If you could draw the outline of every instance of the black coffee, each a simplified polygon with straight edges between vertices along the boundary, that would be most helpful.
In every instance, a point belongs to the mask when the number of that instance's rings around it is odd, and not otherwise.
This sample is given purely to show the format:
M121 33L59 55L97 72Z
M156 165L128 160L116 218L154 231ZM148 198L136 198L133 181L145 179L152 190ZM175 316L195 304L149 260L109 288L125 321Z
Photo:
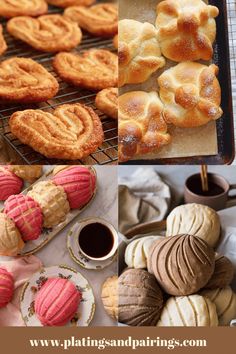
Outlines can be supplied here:
M202 196L216 196L220 194L224 193L224 189L220 186L218 185L214 182L209 180L208 183L208 191L203 191L202 186L200 175L199 176L195 176L191 179L188 181L187 186L193 193Z
M108 227L100 223L92 223L83 227L80 233L79 240L79 244L82 251L89 256L95 258L101 258L109 254L113 247L114 241L113 235Z

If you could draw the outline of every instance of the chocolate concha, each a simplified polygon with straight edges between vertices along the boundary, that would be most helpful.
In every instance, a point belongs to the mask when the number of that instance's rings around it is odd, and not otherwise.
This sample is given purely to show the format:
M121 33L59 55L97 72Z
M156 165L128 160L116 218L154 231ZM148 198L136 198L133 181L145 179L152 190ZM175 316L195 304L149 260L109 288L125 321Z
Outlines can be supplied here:
M145 270L141 269L126 269L120 276L118 282L119 301L118 316L120 322L132 326L152 326L156 324L160 316L163 304L163 294L154 276L150 274Z
M138 268L143 269L147 268L147 261L150 250L152 246L155 241L161 238L163 238L163 236L145 236L147 237L142 237L137 239L130 242L126 248L125 253L125 263L126 263L128 267L134 268Z
M224 288L231 284L232 281L234 276L234 269L233 265L230 260L226 257L221 255L216 255L215 260L215 267L214 272L208 283L207 283L205 287L209 289Z
M157 324L158 327L176 327L180 326L189 327L200 327L204 326L209 327L213 327L218 326L218 319L216 310L216 306L206 297L194 294L195 295L176 297L172 297L168 299L162 311L160 319Z
M62 187L56 185L51 181L40 181L34 185L31 191L29 191L27 195L34 199L38 203L41 208L43 215L44 220L42 225L47 228L50 228L57 225L61 222L65 220L66 216L70 209L67 197Z
M24 245L24 243L21 235L14 223L8 216L2 213L0 213L0 255L5 256L15 256L23 249Z
M185 295L189 295L195 293L205 286L213 274L215 262L214 250L206 244L200 237L184 234L170 237L166 237L161 240L156 241L150 253L150 259L148 263L148 272L153 273L161 286L168 294L176 296Z
M220 326L226 326L230 324L231 320L235 319L236 317L236 294L228 285L228 287L221 289L220 288L212 290L208 289L201 291L201 295L202 295L208 298L215 304Z
M36 315L40 321L44 326L63 326L67 324L75 315L81 300L82 296L80 292L72 282L66 279L57 277L59 278L51 278L47 280L36 295L34 307Z
M172 211L167 218L167 228L166 235L171 236L181 234L186 234L195 235L201 238L206 242L212 247L215 247L219 239L220 235L220 220L218 215L216 211L207 206L193 203L179 206L172 210Z
M14 290L14 282L12 274L2 267L0 267L0 308L2 308L6 306L11 300L13 296Z
M115 320L119 319L118 318L118 278L115 274L114 276L107 278L102 287L101 297L105 310L109 316Z

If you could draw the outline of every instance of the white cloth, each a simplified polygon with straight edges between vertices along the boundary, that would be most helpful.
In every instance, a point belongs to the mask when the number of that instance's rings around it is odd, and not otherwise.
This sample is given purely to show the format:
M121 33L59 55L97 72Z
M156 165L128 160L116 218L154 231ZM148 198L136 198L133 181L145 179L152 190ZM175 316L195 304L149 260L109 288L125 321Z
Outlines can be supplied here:
M152 167L139 167L132 175L119 178L119 228L120 232L124 233L133 226L148 221L159 221L164 219L169 208L171 196L170 188L160 177Z

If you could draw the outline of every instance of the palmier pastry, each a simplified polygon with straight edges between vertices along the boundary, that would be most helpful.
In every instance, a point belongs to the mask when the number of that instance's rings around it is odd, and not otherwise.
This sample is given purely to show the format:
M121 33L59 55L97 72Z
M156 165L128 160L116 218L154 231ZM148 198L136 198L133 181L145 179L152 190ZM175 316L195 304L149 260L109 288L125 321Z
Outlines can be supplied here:
M210 60L213 54L212 42L214 42L216 34L216 24L214 18L218 16L219 12L218 7L207 5L203 0L177 0L167 0L159 2L157 6L157 17L156 24L158 31L158 37L162 52L166 58L179 62L189 60L193 61L202 59L205 60Z
M7 44L6 44L2 31L3 33L3 29L1 25L0 26L0 55L4 53L5 52L7 48Z
M216 120L221 117L223 113L220 107L221 99L221 91L219 83L216 77L218 73L218 67L212 63L209 67L195 62L183 62L167 70L159 77L158 82L160 89L160 97L165 107L164 112L164 116L167 123L171 123L179 127L185 127L187 128L200 126L205 124L212 120Z
M65 220L66 216L70 209L68 200L64 191L62 187L56 186L53 182L49 181L40 181L33 186L32 190L29 191L27 195L37 202L42 210L43 216L43 227L50 228L56 225Z
M35 165L31 166L25 165L9 165L8 168L9 170L22 179L27 182L32 183L39 178L42 174L42 165Z
M72 84L76 86L82 87L93 90L101 90L105 88L117 86L118 76L118 59L116 55L106 50L100 49L92 49L85 52L81 55L76 54L72 53L61 53L57 54L54 60L53 65L55 69L58 74L63 80Z
M212 247L216 246L220 236L220 220L218 215L216 211L207 206L199 204L193 203L189 203L191 204L181 205L173 209L167 218L167 229L166 236L173 236L179 234L186 233L200 237Z
M92 108L79 104L66 104L57 108L52 114L41 110L28 110L15 112L11 117L9 123L12 132L21 142L30 146L36 151L49 158L67 159L72 160L81 159L96 151L97 148L103 143L104 135L101 122L99 118L95 113Z
M216 306L206 297L195 294L189 296L173 297L169 298L164 307L162 311L160 320L157 324L158 327L195 327L213 327L218 326L218 319L216 310Z
M9 18L20 16L31 16L36 17L41 15L47 13L48 9L48 6L45 0L0 0L0 16L4 17Z
M19 231L12 220L6 215L2 213L0 213L0 255L5 256L15 256L23 249L24 245L24 243Z
M45 15L40 17L36 19L31 17L22 16L11 19L7 24L7 29L10 34L16 38L22 40L36 49L46 52L51 52L68 51L76 47L81 41L82 37L82 33L78 25L66 19L60 15L56 14L54 15Z
M108 88L99 92L96 97L95 103L97 108L108 116L114 119L118 119L118 89L116 88Z
M119 46L118 50L119 62L119 86L122 86L126 84L130 84L141 83L145 81L157 70L165 65L165 60L161 55L160 47L157 38L157 32L154 26L149 23L143 23L133 20L121 20L119 23Z
M76 6L67 8L64 13L64 16L79 24L80 27L92 34L96 36L100 36L109 37L114 36L118 31L118 8L117 4L105 3L100 3L102 4L95 5L91 7Z
M48 3L49 4L60 7L65 8L71 6L89 6L93 4L96 0L46 0Z
M55 96L58 91L59 87L57 80L41 65L29 58L18 58L14 57L3 61L0 65L0 100L4 101L26 103L43 102Z
M149 253L148 262L148 271L153 274L154 274L158 282L167 293L175 296L184 295L189 295L195 293L206 285L214 271L215 263L214 250L205 242L197 236L187 235L176 235L178 236L165 237L156 241L153 245Z
M121 162L129 160L133 158L137 155L145 154L153 151L159 149L170 142L170 136L167 132L167 126L163 118L163 106L156 92L147 93L142 91L135 92L128 92L119 97L119 161Z

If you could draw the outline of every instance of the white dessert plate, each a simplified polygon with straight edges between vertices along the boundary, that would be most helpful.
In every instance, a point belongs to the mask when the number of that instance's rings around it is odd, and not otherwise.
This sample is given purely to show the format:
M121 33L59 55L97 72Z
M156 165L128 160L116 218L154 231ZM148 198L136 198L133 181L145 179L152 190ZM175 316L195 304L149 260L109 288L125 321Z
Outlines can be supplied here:
M70 230L67 235L67 247L70 255L73 260L83 268L90 270L101 270L110 265L117 257L117 252L110 258L106 260L102 261L98 261L92 260L83 255L80 251L78 239L78 229L80 225L80 223L82 223L87 219L83 219L77 222L76 222Z
M43 268L32 276L25 284L22 290L20 301L20 306L22 317L24 321L26 326L43 326L37 317L34 310L34 302L37 293L48 278L57 277L67 279L74 283L79 290L82 294L82 299L77 311L74 317L66 326L88 326L92 320L95 312L95 300L92 288L86 278L73 268L63 265L58 266L54 266Z

